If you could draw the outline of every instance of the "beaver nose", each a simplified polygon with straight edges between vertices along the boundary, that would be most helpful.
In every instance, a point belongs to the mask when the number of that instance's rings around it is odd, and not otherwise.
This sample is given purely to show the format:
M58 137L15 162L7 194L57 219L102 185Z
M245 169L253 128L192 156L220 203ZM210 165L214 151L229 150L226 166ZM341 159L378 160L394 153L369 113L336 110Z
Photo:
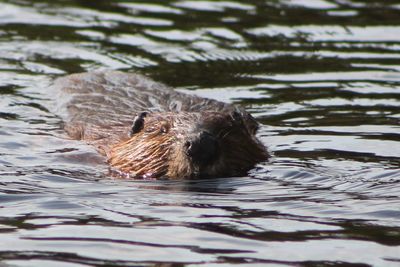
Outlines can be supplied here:
M217 139L211 134L207 132L203 131L201 133L187 141L186 140L185 146L187 150L187 155L191 157L194 163L198 163L205 164L212 160L216 156L217 152L218 144Z

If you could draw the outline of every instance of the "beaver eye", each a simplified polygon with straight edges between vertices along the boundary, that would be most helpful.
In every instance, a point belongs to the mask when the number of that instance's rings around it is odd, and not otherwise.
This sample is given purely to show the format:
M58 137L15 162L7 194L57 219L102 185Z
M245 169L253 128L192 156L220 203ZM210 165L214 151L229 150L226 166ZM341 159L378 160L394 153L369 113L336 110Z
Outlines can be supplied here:
M143 129L144 123L144 118L147 116L148 112L143 112L135 116L135 117L133 121L131 129L129 133L130 138L133 134L135 134L139 132Z

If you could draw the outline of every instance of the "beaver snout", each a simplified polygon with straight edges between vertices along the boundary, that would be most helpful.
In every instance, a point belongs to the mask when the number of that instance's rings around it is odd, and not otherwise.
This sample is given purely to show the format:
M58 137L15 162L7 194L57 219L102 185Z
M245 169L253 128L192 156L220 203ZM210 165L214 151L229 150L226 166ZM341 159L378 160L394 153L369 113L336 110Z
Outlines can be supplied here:
M211 162L214 158L215 159L218 153L218 141L216 137L206 131L201 131L200 133L188 139L185 143L186 154L190 157L193 163L201 165L204 165Z

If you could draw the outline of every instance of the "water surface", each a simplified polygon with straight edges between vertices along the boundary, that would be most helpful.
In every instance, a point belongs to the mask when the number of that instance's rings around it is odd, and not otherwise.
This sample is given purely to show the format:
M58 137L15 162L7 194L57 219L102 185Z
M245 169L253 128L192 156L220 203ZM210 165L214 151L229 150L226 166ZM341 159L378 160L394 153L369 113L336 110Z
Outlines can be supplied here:
M0 0L0 266L287 266L400 266L400 5L399 1L304 0L256 1L86 1L74 0L52 1ZM140 72L185 92L245 106L262 124L259 136L273 154L272 160L259 165L245 177L191 181L137 181L116 179L109 176L107 166L97 161L94 150L83 143L63 138L60 118L48 109L54 101L48 88L53 79L67 74L98 69L115 69Z

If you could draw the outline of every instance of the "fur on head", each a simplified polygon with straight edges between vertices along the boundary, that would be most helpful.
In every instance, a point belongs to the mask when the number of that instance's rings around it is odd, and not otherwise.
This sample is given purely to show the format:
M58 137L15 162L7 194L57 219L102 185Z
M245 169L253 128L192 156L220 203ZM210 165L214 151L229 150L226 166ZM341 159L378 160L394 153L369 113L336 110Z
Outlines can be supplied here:
M207 111L203 112L153 113L144 112L137 115L134 120L130 134L130 138L126 141L119 143L112 147L109 156L109 162L111 166L133 177L141 178L146 177L158 178L163 177L172 179L237 176L243 175L256 164L268 158L268 153L265 147L255 136L259 125L250 114L243 110L236 108L231 110L219 112Z

